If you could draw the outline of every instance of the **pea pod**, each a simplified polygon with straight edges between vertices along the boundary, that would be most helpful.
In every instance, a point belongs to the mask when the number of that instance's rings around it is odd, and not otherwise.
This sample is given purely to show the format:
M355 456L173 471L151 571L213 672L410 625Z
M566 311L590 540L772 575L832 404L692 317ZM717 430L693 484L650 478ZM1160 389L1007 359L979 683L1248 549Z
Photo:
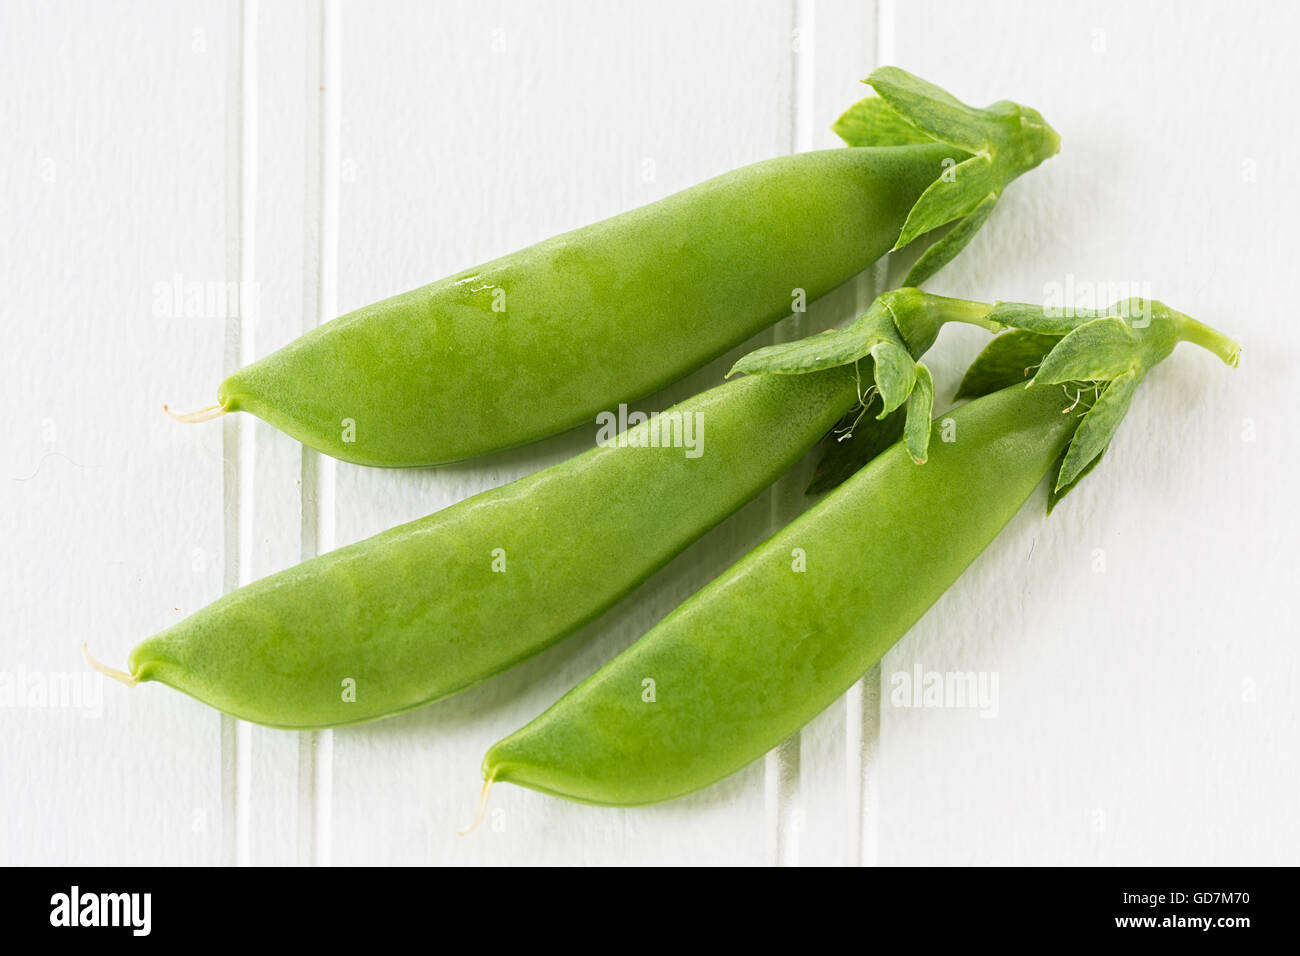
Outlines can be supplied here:
M703 393L563 463L241 588L135 648L127 672L104 671L128 682L159 680L235 716L282 728L313 728L360 722L412 709L472 686L555 643L604 611L693 541L763 489L814 445L859 398L873 363L838 366L808 376L748 376ZM888 326L876 324L876 334L905 345L917 379L926 375L914 360L932 345L944 318L943 298L905 289L889 296ZM889 394L906 403L912 384L896 381ZM952 318L974 320L956 310Z
M950 414L955 441L933 441L927 463L916 467L904 441L892 447L690 599L623 653L582 682L538 718L489 749L482 767L487 782L506 781L582 802L624 806L663 801L703 788L738 770L787 738L841 695L904 634L996 536L1046 475L1055 469L1057 491L1075 481L1113 434L1136 382L1181 339L1197 342L1235 365L1238 347L1223 336L1157 303L1148 303L1145 326L1118 316L1051 317L1039 310L985 307L985 313L1020 329L1011 339L996 338L966 386L975 393L1006 382L1007 352L1028 332L1048 336L1049 351L1029 388L1017 384L977 399ZM1064 405L1092 405L1082 417L1061 414Z
M219 386L217 406L179 418L196 421L235 411L248 411L327 455L370 466L420 466L452 461L524 444L590 420L600 411L645 396L723 353L791 312L792 296L820 297L884 254L942 226L956 225L918 260L908 282L917 284L954 256L978 228L1007 184L1058 150L1059 138L1036 111L1006 101L976 110L898 68L882 68L867 78L878 94L850 109L835 127L851 148L780 157L741 168L647 206L560 236L335 319L232 375Z
M799 381L752 378L731 382L680 404L609 443L550 468L240 588L132 650L130 680L160 681L237 717L281 728L315 728L359 722L411 709L467 688L543 649L590 621L703 533L769 484L820 438L856 399L854 370L843 368ZM703 454L664 442L650 448L652 427L658 435L664 422L681 424Z

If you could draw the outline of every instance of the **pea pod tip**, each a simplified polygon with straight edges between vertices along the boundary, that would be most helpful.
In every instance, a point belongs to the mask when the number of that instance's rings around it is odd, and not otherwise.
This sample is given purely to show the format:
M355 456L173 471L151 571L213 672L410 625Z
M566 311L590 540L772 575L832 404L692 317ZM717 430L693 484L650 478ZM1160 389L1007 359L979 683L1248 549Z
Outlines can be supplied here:
M92 670L118 681L129 687L135 687L139 679L128 673L108 666L99 661L91 655L88 649L88 642L83 642L82 649L83 657Z
M213 420L226 414L228 410L224 405L220 404L209 406L190 413L178 413L171 410L168 405L164 403L163 411L172 420L184 423L199 423Z
M457 830L457 836L468 836L475 832L480 826L485 818L491 789L497 775L494 769L487 777L481 789L479 801L474 818L467 827Z

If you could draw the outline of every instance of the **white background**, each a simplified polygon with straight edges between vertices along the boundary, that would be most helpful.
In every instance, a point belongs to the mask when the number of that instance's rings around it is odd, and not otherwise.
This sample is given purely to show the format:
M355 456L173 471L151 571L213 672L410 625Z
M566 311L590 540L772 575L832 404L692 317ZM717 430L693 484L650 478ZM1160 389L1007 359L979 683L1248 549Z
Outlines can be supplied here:
M0 11L0 326L3 330L0 667L12 691L0 711L0 863L190 863L1295 863L1300 850L1297 589L1296 261L1300 6L1292 3L796 2L190 2L4 3ZM973 246L929 288L966 297L1040 300L1048 283L1130 282L1237 337L1246 347L1236 372L1186 346L1147 380L1104 465L1046 522L1036 500L865 681L770 757L700 795L640 811L582 807L501 785L486 826L470 839L453 832L472 815L484 748L534 715L773 529L798 503L797 475L739 513L581 635L480 688L404 717L340 731L297 735L240 724L160 685L89 684L88 707L49 708L12 690L81 675L80 642L119 666L136 641L200 608L227 589L564 458L591 442L590 429L476 463L414 472L373 471L322 459L248 416L182 427L160 409L208 405L223 374L330 317L773 154L834 145L827 125L866 90L856 83L880 62L896 62L980 106L1005 96L1038 107L1063 136L1063 153L1013 186ZM999 714L891 706L890 674L922 669L997 674ZM233 317L165 315L157 289L182 281L255 283L260 309ZM870 276L757 342L844 320L870 298ZM932 356L943 399L983 338L948 332ZM727 358L642 405L657 407L718 382Z

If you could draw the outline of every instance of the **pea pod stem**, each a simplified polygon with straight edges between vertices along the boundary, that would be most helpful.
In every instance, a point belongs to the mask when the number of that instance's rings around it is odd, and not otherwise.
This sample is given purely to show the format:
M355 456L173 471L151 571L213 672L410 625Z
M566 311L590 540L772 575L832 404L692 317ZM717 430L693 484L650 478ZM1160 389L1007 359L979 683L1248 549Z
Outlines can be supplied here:
M948 310L944 318L945 322L953 322L972 325L994 333L1001 331L1006 327L989 317L993 308L985 303L954 299L948 299Z
M1181 337L1183 340L1209 351L1230 367L1237 368L1240 357L1241 347L1238 343L1217 330L1191 317L1178 313Z

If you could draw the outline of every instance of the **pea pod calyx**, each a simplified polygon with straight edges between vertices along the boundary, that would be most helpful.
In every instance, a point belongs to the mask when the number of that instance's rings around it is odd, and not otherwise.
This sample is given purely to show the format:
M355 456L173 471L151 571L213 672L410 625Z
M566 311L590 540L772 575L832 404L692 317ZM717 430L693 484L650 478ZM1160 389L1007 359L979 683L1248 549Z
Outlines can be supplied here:
M969 368L956 397L977 397L1030 378L1028 385L1060 384L1072 398L1071 413L1082 405L1081 420L1053 481L1051 507L1095 465L1113 436L1146 372L1166 358L1180 341L1187 341L1213 353L1229 366L1236 367L1241 347L1232 339L1157 300L1130 297L1101 310L1065 309L1015 302L986 303L936 296L911 287L881 294L861 317L842 329L828 331L797 341L759 349L739 359L731 372L797 374L873 359L874 387L881 399L880 421L905 405L901 434L914 461L922 464L927 458L934 385L928 369L912 359L931 347L944 323L955 321L974 324L999 334ZM819 472L833 471L842 481L869 457L856 462L851 457ZM862 407L873 407L874 394L863 394ZM862 445L877 454L879 442L870 439ZM815 490L827 490L839 481L816 483Z
M993 332L1005 327L988 317L994 306L930 294L915 288L902 288L879 295L864 314L843 329L831 330L797 341L761 348L739 359L729 374L750 373L802 374L871 359L874 385L862 395L862 408L872 407L875 394L880 396L881 408L876 420L883 421L906 404L902 432L910 455L919 464L927 459L934 392L932 373L917 360L933 345L943 324L951 321L974 324Z
M956 256L990 215L1006 185L1059 151L1061 138L1037 110L1005 99L982 109L969 106L937 86L893 65L875 69L865 81L878 94L853 105L832 127L849 146L888 145L933 142L946 143L970 155L961 161L953 160L914 204L893 249L901 249L925 233L956 223L950 231L927 250L912 267L903 283L909 286L919 285Z
M1033 337L1033 348L1046 348L1026 386L1060 384L1073 399L1069 412L1082 405L1081 420L1053 478L1051 507L1099 461L1127 411L1133 396L1148 371L1169 356L1179 342L1189 342L1213 353L1231 368L1238 365L1241 345L1223 334L1157 300L1130 297L1101 310L1065 310L1015 303L998 303L988 315L990 320ZM979 393L978 382L992 364L1006 365L1006 352L1023 350L1025 338L1005 340L1001 335L989 345L968 371L961 391L966 394Z

